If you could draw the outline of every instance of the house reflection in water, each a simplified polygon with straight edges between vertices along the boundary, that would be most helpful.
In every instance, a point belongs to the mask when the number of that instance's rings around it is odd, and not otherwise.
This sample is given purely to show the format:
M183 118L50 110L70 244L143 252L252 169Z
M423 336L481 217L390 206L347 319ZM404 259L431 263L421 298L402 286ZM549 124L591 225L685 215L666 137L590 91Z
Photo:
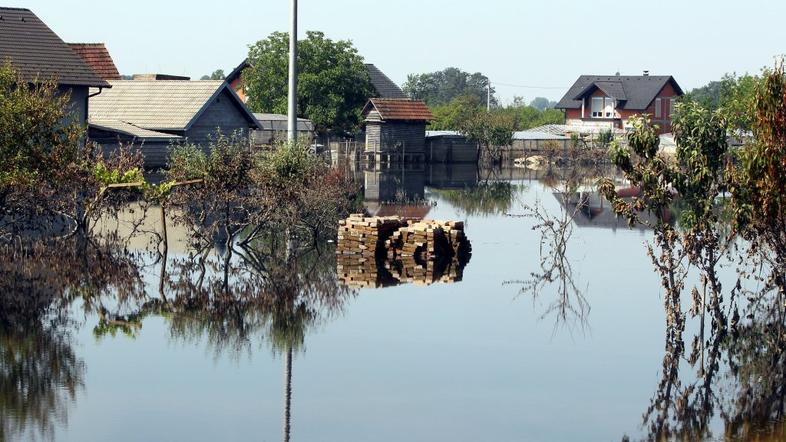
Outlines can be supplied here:
M649 230L657 221L656 216L649 212L641 212L637 215L640 221L633 226L629 226L627 219L617 216L608 200L596 191L581 191L570 194L566 199L564 192L553 192L554 197L565 209L568 213L573 214L573 221L578 227L603 228L615 230L619 228L625 230L633 229L641 231ZM619 195L625 199L633 198L636 194L636 189L627 188L618 190ZM671 223L673 216L670 211L664 218Z

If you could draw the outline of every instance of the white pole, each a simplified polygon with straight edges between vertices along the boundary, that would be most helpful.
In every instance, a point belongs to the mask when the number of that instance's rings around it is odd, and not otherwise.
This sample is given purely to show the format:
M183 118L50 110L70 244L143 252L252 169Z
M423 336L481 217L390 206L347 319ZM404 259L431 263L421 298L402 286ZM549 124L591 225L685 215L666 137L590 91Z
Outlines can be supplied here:
M291 16L290 39L289 66L288 108L288 140L292 143L297 143L297 14L297 0L291 0Z
M491 85L490 78L487 77L487 111L490 112L490 107L491 89Z

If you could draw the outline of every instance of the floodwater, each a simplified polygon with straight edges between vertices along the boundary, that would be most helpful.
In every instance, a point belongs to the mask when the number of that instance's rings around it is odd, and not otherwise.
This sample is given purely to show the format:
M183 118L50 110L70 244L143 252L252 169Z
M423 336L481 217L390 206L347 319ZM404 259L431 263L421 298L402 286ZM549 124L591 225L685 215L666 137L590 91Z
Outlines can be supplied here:
M741 356L734 345L724 345L715 355L702 347L699 363L685 355L666 371L663 358L674 352L667 339L662 291L645 246L652 233L616 220L587 184L588 208L575 211L560 198L560 171L516 169L479 171L472 167L425 166L396 170L355 169L356 177L364 183L368 210L379 215L413 210L431 219L464 221L473 256L450 283L423 281L358 288L339 276L332 242L282 258L284 245L273 240L250 249L239 247L230 257L222 245L193 256L184 241L173 240L165 259L149 251L149 238L136 238L117 251L76 243L75 250L44 251L23 285L36 299L4 313L0 343L0 429L5 440L112 441L276 441L612 441L657 438L665 427L690 440L690 429L706 423L705 439L757 438L777 441L786 431L778 422L784 399L783 373L763 370L753 356ZM550 253L555 235L541 225L564 225L564 258ZM718 354L718 370L707 394L700 368ZM734 286L735 266L727 263L721 273L726 287ZM584 171L587 183L610 171ZM697 331L693 321L687 326L685 342ZM262 287L278 296L254 297ZM709 403L696 404L695 397L710 397ZM782 357L768 352L764 360Z

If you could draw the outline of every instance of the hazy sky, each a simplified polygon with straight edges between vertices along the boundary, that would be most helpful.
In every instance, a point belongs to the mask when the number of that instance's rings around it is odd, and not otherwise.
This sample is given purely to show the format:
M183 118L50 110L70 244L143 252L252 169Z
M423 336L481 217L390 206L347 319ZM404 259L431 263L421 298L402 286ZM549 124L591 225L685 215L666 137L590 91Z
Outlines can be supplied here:
M368 62L374 63L401 85L409 73L429 72L452 66L489 75L503 101L509 101L514 96L559 98L580 74L637 74L646 69L654 74L673 75L686 91L730 72L756 72L766 65L772 65L774 56L786 52L786 2L778 0L689 0L617 1L517 0L300 0L300 30L321 30L331 39L351 39ZM153 72L188 75L196 78L220 68L228 72L245 57L248 45L278 30L287 31L289 0L244 0L203 2L179 0L0 0L1 5L30 8L67 42L105 42L122 74ZM535 86L539 88L511 87L502 84Z

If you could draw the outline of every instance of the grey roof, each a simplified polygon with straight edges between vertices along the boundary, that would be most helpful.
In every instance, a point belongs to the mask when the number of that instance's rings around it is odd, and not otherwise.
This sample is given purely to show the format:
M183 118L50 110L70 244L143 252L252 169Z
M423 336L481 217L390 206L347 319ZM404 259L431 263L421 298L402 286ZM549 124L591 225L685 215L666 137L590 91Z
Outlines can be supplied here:
M246 116L251 126L259 126L257 121L225 81L190 81L168 80L149 81L135 80L123 80L119 81L111 81L112 89L106 90L90 99L89 108L89 121L121 121L150 130L187 131L209 105L225 90L233 97L237 105Z
M667 83L671 82L677 93L681 95L683 92L672 76L608 76L584 75L579 78L555 107L559 109L576 109L581 107L581 98L599 88L607 95L620 100L620 109L643 110L648 107Z
M396 83L395 83L373 64L366 64L369 74L370 80L377 93L375 97L378 98L392 98L403 99L408 97Z
M10 62L19 73L23 80L30 81L56 79L61 85L80 86L109 87L108 83L102 79L56 34L34 14L29 9L0 7L0 63Z
M181 139L182 137L165 133L148 130L120 121L104 120L106 121L96 120L89 122L89 127L117 133L134 137L138 139L154 141L161 140L174 140Z
M514 140L567 140L571 138L561 135L559 135L548 132L545 132L528 130L526 131L522 131L514 132L513 137Z
M259 113L254 113L253 115L258 121L263 130L284 131L288 131L288 116L281 114ZM313 122L310 120L302 118L297 118L297 131L302 132L309 132L314 130Z

